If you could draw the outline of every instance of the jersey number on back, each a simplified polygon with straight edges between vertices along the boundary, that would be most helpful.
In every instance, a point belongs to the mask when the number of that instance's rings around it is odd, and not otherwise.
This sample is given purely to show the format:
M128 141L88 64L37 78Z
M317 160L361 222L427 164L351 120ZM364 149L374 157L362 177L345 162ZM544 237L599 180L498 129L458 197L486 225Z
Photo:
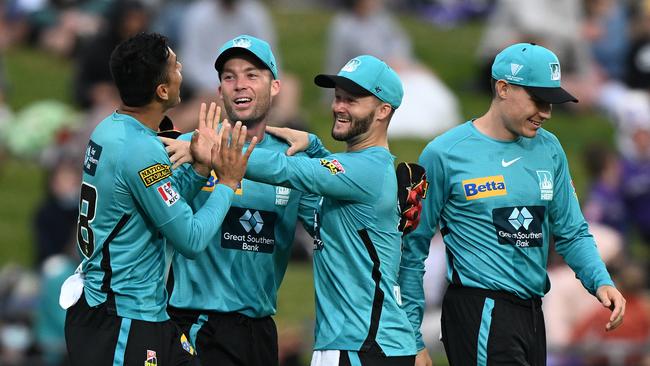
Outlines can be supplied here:
M82 254L87 258L91 256L94 250L95 245L94 238L94 234L90 225L95 217L96 204L97 198L97 191L95 187L84 182L83 181L81 189L81 194L79 208L79 213L77 233L78 246Z

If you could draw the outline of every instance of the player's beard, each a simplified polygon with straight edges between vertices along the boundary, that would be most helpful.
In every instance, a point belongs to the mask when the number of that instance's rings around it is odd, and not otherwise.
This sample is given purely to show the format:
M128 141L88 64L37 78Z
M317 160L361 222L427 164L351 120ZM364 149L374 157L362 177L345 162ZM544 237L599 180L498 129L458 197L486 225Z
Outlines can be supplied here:
M375 112L374 110L367 115L367 116L360 118L353 117L352 115L349 115L350 122L350 126L348 130L344 132L340 133L335 131L333 126L331 134L334 139L338 141L344 141L348 142L367 132L370 128L375 116ZM334 117L336 123L337 114L333 113Z
M256 99L256 103L254 107L253 106L253 111L248 118L243 118L239 116L232 106L234 102L228 103L224 103L225 110L229 120L232 124L236 123L237 121L241 121L243 125L249 128L253 127L257 125L261 122L265 120L269 112L271 104L271 98L265 99L264 103L260 103L260 99Z

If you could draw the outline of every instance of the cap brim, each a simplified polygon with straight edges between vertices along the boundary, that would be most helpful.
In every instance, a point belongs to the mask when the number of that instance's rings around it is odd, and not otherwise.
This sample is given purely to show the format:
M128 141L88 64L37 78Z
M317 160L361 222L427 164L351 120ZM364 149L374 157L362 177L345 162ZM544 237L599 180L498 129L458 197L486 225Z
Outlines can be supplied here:
M247 48L239 47L231 47L220 54L215 61L214 67L220 74L223 68L223 67L227 60L236 55L246 54L251 55L257 60L266 68L268 69L268 66L264 64L264 62L254 53Z
M560 104L568 102L572 102L577 103L578 99L560 87L556 88L535 87L527 86L523 86L529 93L532 96L540 101L552 104Z
M334 75L318 74L314 79L315 85L325 88L334 88L337 86L350 93L354 95L372 95L372 93L361 86L355 82L347 78L338 75Z

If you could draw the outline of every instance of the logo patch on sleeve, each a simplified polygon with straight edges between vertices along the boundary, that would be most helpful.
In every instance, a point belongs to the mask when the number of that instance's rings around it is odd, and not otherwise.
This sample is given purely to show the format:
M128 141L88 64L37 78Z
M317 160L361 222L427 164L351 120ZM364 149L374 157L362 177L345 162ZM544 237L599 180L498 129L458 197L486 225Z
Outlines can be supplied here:
M158 163L139 171L139 175L146 188L149 187L158 182L172 175L171 168L167 165Z
M345 169L339 161L335 159L334 160L320 159L320 163L321 165L329 170L331 174L336 175L334 174L345 173Z
M94 176L98 165L100 156L102 151L102 147L90 139L85 153L83 167L84 172L92 176Z
M171 182L167 182L157 187L157 191L163 200L167 205L167 206L171 206L176 203L179 199L179 194L171 187Z
M467 201L472 200L490 197L507 195L507 191L504 177L501 175L493 176L469 179L461 181L465 195Z

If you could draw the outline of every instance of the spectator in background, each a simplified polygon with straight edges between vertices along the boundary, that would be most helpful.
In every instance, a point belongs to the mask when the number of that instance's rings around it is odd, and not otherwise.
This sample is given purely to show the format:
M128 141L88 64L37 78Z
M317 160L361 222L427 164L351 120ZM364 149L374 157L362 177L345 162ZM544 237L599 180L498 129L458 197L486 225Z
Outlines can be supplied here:
M636 1L631 12L634 16L632 20L630 48L626 58L626 73L625 82L630 88L641 89L646 89L650 88L650 2L646 1Z
M622 179L621 184L623 197L626 205L626 214L630 219L631 223L641 238L646 248L650 247L650 116L646 115L644 119L638 124L631 124L624 127L624 134L628 134L634 148L634 156L624 157L622 161ZM650 260L645 258L646 264L650 270Z
M583 35L590 45L591 50L594 60L599 67L599 71L605 79L623 80L625 76L625 59L627 56L629 45L629 29L627 5L622 2L613 0L585 0L584 2L586 15Z
M481 65L479 78L480 84L485 91L489 91L490 87L486 80L486 76L490 74L490 67L497 52L510 44L520 42L529 42L536 43L553 50L562 61L562 81L581 102L574 107L581 108L587 108L593 105L594 100L597 96L599 79L595 73L591 54L588 43L584 40L582 29L584 23L583 2L578 0L498 0L495 5L494 10L485 25L485 31L479 45L479 61Z
M117 108L119 104L119 97L112 81L109 65L110 54L118 44L135 34L147 30L149 22L149 14L147 9L139 0L117 0L112 5L108 14L106 26L95 36L81 44L76 60L74 80L74 97L78 105L84 109L88 110L104 104L110 104L109 110Z
M590 222L603 224L613 229L625 236L627 219L623 200L620 189L621 173L621 166L618 154L608 147L601 144L592 144L584 151L584 159L585 165L591 184L583 210L585 218Z
M33 332L31 328L33 321L33 317L38 291L38 280L36 275L31 271L16 265L7 265L0 269L0 365L7 366L39 366Z
M73 55L78 45L78 40L96 34L103 23L103 17L111 1L101 0L60 0L40 1L16 0L13 4L17 13L26 16L29 35L29 39L48 51L58 55L69 56Z
M361 54L369 54L385 61L399 74L404 86L404 100L389 126L388 132L390 138L408 136L426 138L430 138L461 122L458 101L454 95L431 70L419 63L412 54L410 39L398 23L386 10L382 0L344 0L344 11L336 15L329 26L326 67L327 72L336 72L351 58Z
M179 55L184 65L184 82L195 92L213 98L219 84L219 79L214 70L213 60L219 48L229 40L241 34L245 34L267 40L272 49L276 49L276 32L270 15L265 5L256 0L199 0L189 6L183 20L181 33Z
M174 120L174 124L180 131L188 132L193 130L196 123L195 112L198 108L199 103L212 100L219 87L219 80L214 70L212 61L220 47L229 40L239 35L244 34L267 40L273 49L276 49L276 33L272 18L264 4L257 0L200 0L188 6L185 11L180 32L179 56L184 65L185 85L184 94L185 102L169 114ZM283 90L274 102L271 112L276 125L304 128L304 123L299 115L300 86L297 77L285 72L282 76Z
M584 308L580 309L584 314L580 322L576 324L571 335L571 343L575 346L580 345L586 348L586 365L606 365L611 364L631 366L639 365L642 359L648 352L647 345L650 340L650 299L645 292L647 288L646 275L643 267L637 263L623 263L615 274L616 282L627 301L626 305L627 313L626 325L616 332L605 332L601 325L609 316L608 312L601 308Z
M56 162L48 173L46 192L44 200L40 205L35 216L33 229L36 237L36 265L40 266L50 256L63 253L65 246L75 237L79 206L79 187L81 180L81 163L79 159L63 156Z
M59 306L59 292L66 278L74 271L79 259L76 249L76 237L71 235L61 253L55 254L45 259L41 268L41 278L40 295L37 303L34 326L35 339L41 351L44 366L58 366L68 365L64 331L66 311Z
M552 288L544 298L543 308L547 333L547 340L550 358L558 361L565 347L570 344L572 334L577 324L582 322L588 314L595 310L599 310L603 307L593 300L593 296L583 290L583 286L572 270L561 258L554 249L550 252L548 276ZM606 226L591 222L589 228L597 244L598 252L604 263L608 266L620 260L623 248L623 237L616 231ZM601 328L607 322L594 324Z

